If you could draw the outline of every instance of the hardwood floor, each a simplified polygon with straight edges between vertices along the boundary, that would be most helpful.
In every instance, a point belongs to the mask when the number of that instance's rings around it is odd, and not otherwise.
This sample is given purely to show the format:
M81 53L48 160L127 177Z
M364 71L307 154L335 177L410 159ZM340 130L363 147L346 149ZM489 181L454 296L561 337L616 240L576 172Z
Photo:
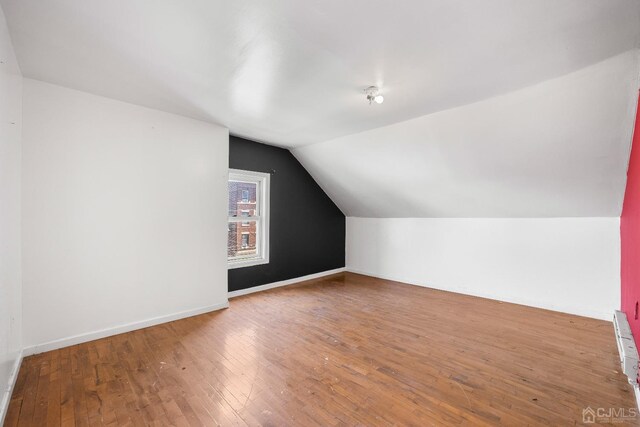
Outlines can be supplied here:
M350 425L390 426L395 425L582 425L582 408L636 408L633 393L620 371L612 323L392 282L346 273L233 299L229 309L156 326L26 358L19 373L5 425L225 425L313 426Z

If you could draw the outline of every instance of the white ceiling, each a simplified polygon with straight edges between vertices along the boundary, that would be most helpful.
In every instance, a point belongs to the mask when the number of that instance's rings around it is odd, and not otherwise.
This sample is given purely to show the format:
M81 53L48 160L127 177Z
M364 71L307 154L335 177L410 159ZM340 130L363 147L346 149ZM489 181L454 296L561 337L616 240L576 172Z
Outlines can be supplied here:
M383 0L284 0L262 1L234 0L55 0L1 0L22 71L25 76L129 102L223 124L235 134L286 147L295 147L348 135L499 95L578 70L636 47L640 38L640 2L636 0L405 0L398 2ZM386 99L382 106L368 106L360 90L371 84L380 85Z
M295 149L293 153L347 216L368 217L620 217L639 82L640 52L632 50L570 74L494 98L361 133Z

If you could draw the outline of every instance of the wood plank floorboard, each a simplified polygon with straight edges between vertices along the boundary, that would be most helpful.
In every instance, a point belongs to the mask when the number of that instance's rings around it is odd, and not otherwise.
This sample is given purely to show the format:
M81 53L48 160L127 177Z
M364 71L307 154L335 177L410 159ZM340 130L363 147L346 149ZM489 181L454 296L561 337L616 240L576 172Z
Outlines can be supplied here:
M592 319L398 283L350 273L341 274L231 299L230 308L24 358L5 420L5 426L168 426L304 426L551 425L582 425L584 408L636 408L633 392L619 368L617 351L611 322ZM640 418L624 419L627 424L639 425Z

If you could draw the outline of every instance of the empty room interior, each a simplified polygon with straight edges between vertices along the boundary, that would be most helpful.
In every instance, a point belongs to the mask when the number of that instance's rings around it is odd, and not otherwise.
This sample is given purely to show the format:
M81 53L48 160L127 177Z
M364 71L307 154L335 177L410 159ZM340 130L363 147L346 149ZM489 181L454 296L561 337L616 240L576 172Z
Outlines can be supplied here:
M348 0L159 0L0 0L0 426L411 426L640 425L639 355L640 335L640 0Z

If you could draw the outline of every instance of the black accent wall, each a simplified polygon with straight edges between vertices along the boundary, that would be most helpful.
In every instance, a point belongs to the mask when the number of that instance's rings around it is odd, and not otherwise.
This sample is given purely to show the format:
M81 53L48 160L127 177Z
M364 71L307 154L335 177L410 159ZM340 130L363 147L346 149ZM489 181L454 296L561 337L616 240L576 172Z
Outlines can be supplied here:
M228 270L228 290L234 291L338 268L345 267L345 216L292 154L289 150L258 143L230 135L229 156L229 168L271 173L270 184L270 248L268 264L232 269Z

